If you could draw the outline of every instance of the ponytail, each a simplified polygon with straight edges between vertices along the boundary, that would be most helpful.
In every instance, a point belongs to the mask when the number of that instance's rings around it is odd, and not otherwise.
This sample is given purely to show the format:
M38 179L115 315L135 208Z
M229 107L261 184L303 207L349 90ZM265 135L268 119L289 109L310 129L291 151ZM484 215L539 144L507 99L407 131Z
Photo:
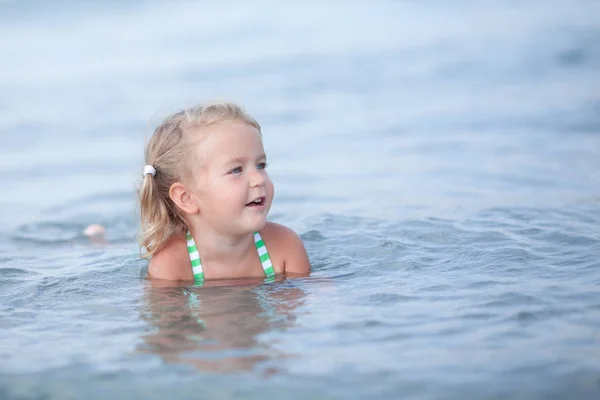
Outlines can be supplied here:
M138 194L140 207L141 227L141 232L139 240L142 249L141 258L148 258L158 251L164 244L172 227L172 223L166 203L166 199L163 199L156 187L155 178L150 174L145 174Z

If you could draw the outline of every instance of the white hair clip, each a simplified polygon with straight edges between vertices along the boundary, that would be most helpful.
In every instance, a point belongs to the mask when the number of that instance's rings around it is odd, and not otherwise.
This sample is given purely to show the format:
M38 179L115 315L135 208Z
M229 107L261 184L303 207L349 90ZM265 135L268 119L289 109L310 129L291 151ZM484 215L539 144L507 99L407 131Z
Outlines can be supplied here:
M156 174L156 169L151 165L146 165L144 168L143 172L143 176L148 175L146 174L150 174L153 176L157 175Z

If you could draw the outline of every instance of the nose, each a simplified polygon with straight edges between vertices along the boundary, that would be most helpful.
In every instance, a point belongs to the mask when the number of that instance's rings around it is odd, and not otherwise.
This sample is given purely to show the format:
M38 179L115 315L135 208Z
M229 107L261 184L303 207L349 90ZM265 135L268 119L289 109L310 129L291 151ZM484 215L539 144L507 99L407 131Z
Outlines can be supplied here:
M260 170L253 170L250 177L250 186L253 187L259 187L264 185L266 178L264 172Z

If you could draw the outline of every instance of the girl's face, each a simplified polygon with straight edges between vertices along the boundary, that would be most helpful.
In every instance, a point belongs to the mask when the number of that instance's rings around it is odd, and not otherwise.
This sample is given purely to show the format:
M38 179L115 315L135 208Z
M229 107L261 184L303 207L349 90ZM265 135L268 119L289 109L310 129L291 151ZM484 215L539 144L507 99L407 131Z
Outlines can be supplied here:
M225 234L244 234L257 231L263 228L274 196L274 186L266 171L266 157L259 130L240 121L227 121L210 126L195 147L195 158L199 160L198 166L193 171L193 188L192 193L199 205L201 217L216 231Z

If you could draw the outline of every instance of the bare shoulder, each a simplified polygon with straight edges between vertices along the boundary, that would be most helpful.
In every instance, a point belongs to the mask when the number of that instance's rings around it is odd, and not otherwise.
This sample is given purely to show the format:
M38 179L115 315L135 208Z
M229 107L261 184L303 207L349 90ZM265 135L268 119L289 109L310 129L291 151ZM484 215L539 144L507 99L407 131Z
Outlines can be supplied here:
M304 245L298 234L291 229L283 225L271 222L267 222L265 226L260 232L263 237L268 248L277 273L284 273L289 276L306 276L310 274L311 270L310 262Z
M182 236L172 236L166 244L166 245L151 257L148 268L148 276L155 279L169 280L173 281L188 280L193 280L193 276L188 255L186 239Z

